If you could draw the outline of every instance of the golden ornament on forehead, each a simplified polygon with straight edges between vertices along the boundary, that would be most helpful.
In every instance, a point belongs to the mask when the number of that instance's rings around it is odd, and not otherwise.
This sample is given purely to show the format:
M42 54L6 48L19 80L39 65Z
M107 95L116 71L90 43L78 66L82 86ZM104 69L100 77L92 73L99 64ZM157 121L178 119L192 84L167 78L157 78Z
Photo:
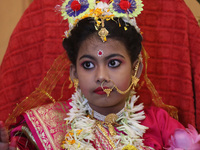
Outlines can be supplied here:
M105 27L102 27L98 33L98 34L104 43L105 42L107 41L106 35L107 36L109 32L107 30Z
M104 26L104 21L102 18L101 21L102 26L99 32L98 33L98 34L104 43L105 42L107 41L107 38L106 38L109 33L109 31L104 27L105 25Z

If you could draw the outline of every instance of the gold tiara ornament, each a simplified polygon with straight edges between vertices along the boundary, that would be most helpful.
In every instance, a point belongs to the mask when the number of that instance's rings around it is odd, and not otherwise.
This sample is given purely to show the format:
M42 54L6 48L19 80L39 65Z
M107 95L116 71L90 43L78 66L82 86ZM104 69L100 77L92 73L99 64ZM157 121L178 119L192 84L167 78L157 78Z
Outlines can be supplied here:
M104 21L107 20L107 21L114 18L114 17L121 18L122 18L124 22L128 23L135 27L138 32L140 33L140 31L136 23L135 17L136 17L140 14L143 9L143 5L141 0L110 0L112 1L106 0L99 1L93 0L65 0L61 6L59 5L55 6L59 9L64 20L68 19L69 27L69 29L65 32L65 36L69 38L71 30L75 27L79 20L90 17L92 18L96 21L95 28L99 33L99 35L104 43L106 41L106 37L109 33L105 27L104 26Z

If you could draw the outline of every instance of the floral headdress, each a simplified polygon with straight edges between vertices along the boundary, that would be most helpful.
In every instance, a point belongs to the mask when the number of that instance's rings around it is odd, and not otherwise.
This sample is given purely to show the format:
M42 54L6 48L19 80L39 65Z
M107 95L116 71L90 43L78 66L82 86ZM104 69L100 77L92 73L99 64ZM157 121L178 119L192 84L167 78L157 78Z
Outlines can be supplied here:
M71 31L76 25L78 21L89 17L93 18L96 22L95 27L95 29L99 31L98 33L104 43L106 40L106 36L107 36L109 32L104 26L104 20L109 20L115 18L113 17L122 18L124 22L128 23L136 28L136 29L139 33L140 31L136 23L135 17L136 17L140 14L143 9L143 5L141 0L104 0L100 1L92 0L65 0L61 6L60 5L60 10L64 20L68 19L69 25L69 30L66 31L65 34L66 37L69 37ZM126 30L126 27L123 28ZM120 27L120 22L119 25Z

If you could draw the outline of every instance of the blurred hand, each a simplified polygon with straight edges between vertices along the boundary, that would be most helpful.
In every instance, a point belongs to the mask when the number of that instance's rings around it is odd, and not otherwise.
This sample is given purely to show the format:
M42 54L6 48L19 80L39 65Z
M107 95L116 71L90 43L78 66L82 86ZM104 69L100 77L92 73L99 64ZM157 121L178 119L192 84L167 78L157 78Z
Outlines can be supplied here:
M0 150L16 150L16 139L14 138L12 138L10 144L9 142L9 138L8 133L3 122L1 120L0 122Z

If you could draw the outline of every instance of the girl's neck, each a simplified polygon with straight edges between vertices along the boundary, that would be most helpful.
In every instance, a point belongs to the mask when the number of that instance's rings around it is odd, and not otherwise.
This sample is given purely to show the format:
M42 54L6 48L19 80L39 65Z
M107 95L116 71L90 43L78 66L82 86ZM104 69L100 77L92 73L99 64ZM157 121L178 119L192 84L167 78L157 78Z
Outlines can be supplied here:
M121 101L121 102L113 106L107 107L98 107L94 105L92 105L92 104L88 102L89 105L91 109L101 114L102 115L106 116L107 115L112 113L116 114L122 110L125 106L125 101Z
M118 112L114 112L106 113L105 115L98 112L92 109L88 103L88 110L90 115L97 119L101 121L104 121L106 116L111 113L113 113L117 115L119 117L121 117L122 116L124 111L124 107L119 111Z

